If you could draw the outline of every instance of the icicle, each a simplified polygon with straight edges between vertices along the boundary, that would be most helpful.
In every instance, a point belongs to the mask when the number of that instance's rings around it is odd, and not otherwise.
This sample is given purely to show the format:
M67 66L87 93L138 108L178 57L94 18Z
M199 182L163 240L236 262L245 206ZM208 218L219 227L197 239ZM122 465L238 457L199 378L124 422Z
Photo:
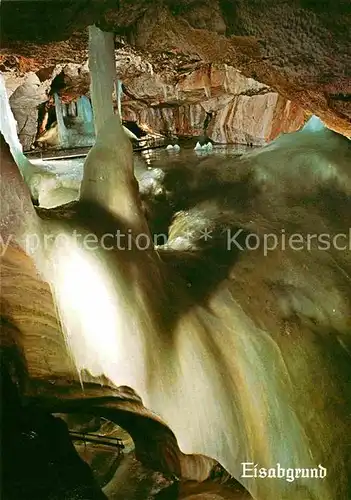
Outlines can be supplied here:
M81 107L83 111L84 119L87 122L92 122L94 121L93 117L93 113L91 103L89 98L85 96L81 96L78 102L79 102Z
M86 96L81 96L77 102L77 116L79 120L82 124L82 133L86 136L90 137L95 135L94 122L92 109L90 101Z
M58 94L55 94L54 97L55 105L56 117L58 128L58 133L60 146L64 148L69 146L69 133L65 125L63 117L63 105Z
M121 102L122 97L123 95L122 82L121 80L117 80L116 87L116 96L117 100L118 110L120 117L122 117Z
M76 104L73 100L68 106L68 115L74 117L77 115L77 111ZM64 108L65 110L65 105Z
M113 33L104 32L95 26L89 26L89 68L91 76L90 92L92 100L96 135L100 131L106 121L114 115L112 97L114 86L116 79L114 48L114 37Z

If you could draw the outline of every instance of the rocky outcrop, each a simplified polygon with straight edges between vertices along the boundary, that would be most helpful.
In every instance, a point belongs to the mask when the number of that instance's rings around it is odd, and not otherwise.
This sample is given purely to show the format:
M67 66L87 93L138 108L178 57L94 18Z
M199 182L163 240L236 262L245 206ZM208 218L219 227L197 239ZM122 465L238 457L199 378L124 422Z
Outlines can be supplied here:
M112 0L97 3L89 1L77 9L72 5L62 9L60 2L52 2L49 8L43 8L42 2L25 2L18 10L13 2L3 2L2 9L2 53L4 58L19 57L22 67L50 65L54 63L81 62L86 51L86 33L83 29L90 24L97 23L104 29L113 31L134 47L152 62L154 70L171 78L174 73L187 72L197 64L219 63L229 65L239 70L246 76L266 84L281 95L320 117L329 127L347 135L351 135L350 76L348 69L351 65L351 33L349 29L351 22L349 4L344 0L337 0L288 2L264 0L239 0L235 2L206 0L200 3L192 0L168 1L157 0L153 2L121 0L118 4Z
M267 86L255 80L244 76L234 68L225 64L201 64L195 61L184 69L184 62L181 57L173 73L163 71L125 43L116 52L116 66L118 74L123 83L124 92L122 104L123 118L127 121L133 121L146 126L158 133L185 137L206 135L216 143L239 143L259 145L275 138L281 133L295 131L304 124L305 114L301 108L282 97ZM71 63L51 67L51 78L40 84L38 75L42 78L48 78L49 71L42 68L28 77L25 84L16 89L11 98L11 105L18 123L20 138L25 149L29 149L37 134L38 104L49 99L48 93L58 92L64 104L77 100L80 95L88 95L90 83L87 60L81 64ZM14 89L13 72L7 72L7 82ZM39 98L37 88L27 82L37 82L41 91ZM21 131L25 122L26 129Z
M224 136L227 143L250 143L258 145L269 141L275 138L282 133L292 132L300 128L304 121L304 114L303 109L273 92L269 92L263 95L248 96L244 95L240 95L236 97L224 107L218 110L214 120L209 124L208 136L213 140L221 143Z
M250 143L259 145L273 139L281 133L296 131L304 123L305 113L300 107L283 98L265 85L244 76L232 67L225 65L204 65L182 78L173 85L167 84L156 74L151 72L125 80L126 94L124 99L123 114L125 119L144 123L160 133L171 133L182 136L197 136L206 133L210 139L218 143Z
M25 150L29 150L35 139L37 134L38 122L38 109L39 105L48 99L47 93L48 87L48 82L44 82L42 83L36 74L31 72L26 77L23 83L16 88L10 97L10 105L17 123L17 127L19 138Z

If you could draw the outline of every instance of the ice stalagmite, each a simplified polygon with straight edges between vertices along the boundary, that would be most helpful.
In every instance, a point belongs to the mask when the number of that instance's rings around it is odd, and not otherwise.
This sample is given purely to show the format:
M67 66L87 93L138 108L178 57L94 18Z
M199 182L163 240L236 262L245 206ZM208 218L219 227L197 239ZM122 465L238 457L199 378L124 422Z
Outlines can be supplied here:
M142 391L145 385L144 364L129 363L127 353L134 352L138 360L142 358L143 343L142 330L138 322L138 311L135 316L135 335L130 335L130 342L124 342L129 328L128 319L131 314L131 304L135 303L135 297L128 297L135 292L129 288L131 280L126 284L122 271L132 254L128 251L119 253L104 252L106 247L113 249L118 240L114 239L113 233L120 232L123 240L126 235L134 237L141 233L148 235L148 230L141 208L133 172L132 146L123 129L119 115L114 115L112 95L115 82L113 34L101 32L97 27L89 27L89 64L91 79L91 95L97 140L85 160L80 197L81 206L86 202L85 207L91 207L94 214L100 213L99 221L107 224L101 237L101 245L96 245L93 252L73 238L68 237L64 243L64 249L55 247L52 252L53 274L51 280L64 332L78 371L86 369L95 376L105 373L114 383L128 385ZM107 259L112 255L121 259L120 265L109 272ZM98 336L102 333L104 341L99 343ZM110 223L106 213L115 217Z
M89 29L89 65L91 77L91 85L90 89L96 133L96 142L86 159L84 167L84 174L81 189L81 199L96 202L114 214L123 217L132 224L137 224L143 219L140 215L141 208L136 205L133 165L132 147L118 114L114 115L113 100L113 93L116 82L115 60L113 34L102 31L92 25Z
M314 115L307 121L307 122L303 128L304 131L316 132L321 130L325 129L325 125L324 124L320 119L320 118Z
M93 116L92 107L89 99L85 96L81 96L77 102L77 110L78 118L82 121L84 134L88 136L95 136L94 125L94 120Z
M95 128L97 135L105 122L114 115L113 107L113 101L112 96L115 84L117 80L115 68L114 47L114 37L113 33L104 32L95 26L89 26L89 69L92 76L90 89L92 102L94 113Z
M69 147L70 143L70 135L65 125L64 120L64 114L63 107L62 103L57 93L54 97L55 105L56 116L58 127L59 143L62 148L64 148Z

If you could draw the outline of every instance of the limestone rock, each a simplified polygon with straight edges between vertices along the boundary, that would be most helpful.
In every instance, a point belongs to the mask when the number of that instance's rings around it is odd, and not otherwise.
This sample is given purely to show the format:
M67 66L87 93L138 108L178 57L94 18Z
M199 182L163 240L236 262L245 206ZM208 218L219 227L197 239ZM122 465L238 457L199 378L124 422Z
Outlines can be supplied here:
M73 6L62 9L60 2L55 2L47 9L39 8L36 2L25 2L20 10L11 2L2 2L2 51L3 55L26 58L27 72L31 66L66 62L81 62L86 56L86 26L96 23L106 30L110 30L122 36L125 41L140 51L153 65L157 72L161 69L171 77L175 70L179 72L195 65L215 63L226 64L240 70L245 76L264 83L289 100L298 103L301 107L318 116L331 128L346 135L351 135L350 83L351 43L351 14L349 2L341 0L290 2L262 0L239 0L235 2L212 0L197 2L191 0L146 2L142 0L116 2L111 0L103 2L88 2L78 11Z
M305 115L301 107L287 100L265 85L251 78L247 78L229 64L200 64L190 65L184 74L181 66L175 66L172 73L163 70L160 66L151 63L149 59L142 56L131 47L124 45L116 51L116 65L118 76L122 80L124 90L122 110L124 119L149 127L155 132L163 134L174 134L180 136L200 136L206 133L213 141L220 143L250 143L260 145L277 137L280 133L297 130L304 123ZM59 94L63 102L67 103L89 93L90 80L87 59L80 64L70 63L51 67L51 79L45 81L40 88L50 88ZM27 83L25 87L17 90L11 98L11 104L19 123L19 130L26 123L25 133L20 133L20 139L27 150L33 142L37 131L37 105L48 98L43 91L38 100L36 90ZM49 76L46 67L36 72L43 78ZM35 73L30 73L31 77L30 81L36 81L36 86L40 83ZM29 107L31 111L31 119L27 121Z
M41 103L46 101L48 97L46 92L47 86L41 83L39 79L35 73L29 73L23 84L18 87L12 94L10 98L10 105L18 126L18 134L21 142L25 150L28 150L34 141L37 132L38 114L38 107Z
M238 143L260 145L273 139L282 133L294 131L304 125L305 113L299 106L284 98L265 85L252 79L245 77L231 66L219 65L204 65L190 73L173 85L164 83L158 75L144 74L128 80L128 90L124 99L123 114L125 119L145 123L155 131L165 134L169 133L181 136L199 136L206 132L209 138L218 143Z
M213 122L210 123L208 134L211 139L216 142L223 142L224 137L228 143L250 143L256 145L263 144L283 133L295 131L301 126L304 120L304 114L302 109L281 97L277 93L271 92L266 94L250 96L240 95L236 97L224 107L218 111Z

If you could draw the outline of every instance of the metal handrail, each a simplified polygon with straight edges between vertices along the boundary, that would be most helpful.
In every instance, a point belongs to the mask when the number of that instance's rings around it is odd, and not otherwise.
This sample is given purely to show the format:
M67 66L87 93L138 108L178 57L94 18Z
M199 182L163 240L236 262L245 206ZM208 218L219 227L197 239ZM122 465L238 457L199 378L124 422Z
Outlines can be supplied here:
M94 443L101 444L113 447L120 449L124 449L125 447L121 439L116 437L110 437L97 434L81 433L73 431L68 431L73 440L85 441Z
M26 151L24 153L29 159L52 160L60 160L78 158L86 157L90 150L92 146L85 146L83 147L79 147L63 149L32 150ZM155 149L163 147L165 144L166 139L162 138L146 139L141 138L138 140L138 144L133 146L133 151L138 152L143 151L149 149ZM140 146L139 143L145 141L148 143L144 146Z

